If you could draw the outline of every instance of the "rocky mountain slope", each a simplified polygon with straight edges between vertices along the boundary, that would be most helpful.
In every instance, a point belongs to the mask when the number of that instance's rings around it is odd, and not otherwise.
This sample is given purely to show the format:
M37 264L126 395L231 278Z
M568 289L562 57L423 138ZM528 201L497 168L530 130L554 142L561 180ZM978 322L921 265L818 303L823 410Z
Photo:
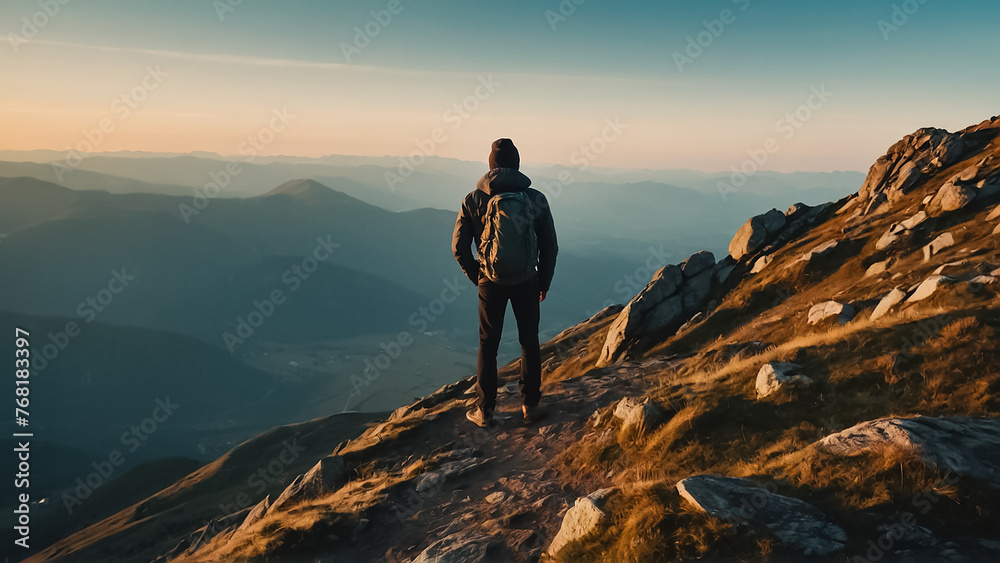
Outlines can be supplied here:
M167 511L184 511L184 505L142 502L36 555L35 560L208 561L644 561L707 558L714 560L976 561L1000 558L1000 300L997 295L1000 261L1000 117L956 133L926 128L904 138L875 163L858 194L816 208L799 205L753 217L736 234L723 261L705 252L664 268L628 304L608 308L544 344L545 400L552 413L535 427L521 424L515 385L516 362L503 370L499 429L483 432L464 421L464 410L472 395L469 378L393 412L386 420L296 466L310 469L281 476L283 484L202 525L184 524L157 526L159 541L139 541ZM258 438L229 454L254 455ZM199 472L174 487L198 483Z

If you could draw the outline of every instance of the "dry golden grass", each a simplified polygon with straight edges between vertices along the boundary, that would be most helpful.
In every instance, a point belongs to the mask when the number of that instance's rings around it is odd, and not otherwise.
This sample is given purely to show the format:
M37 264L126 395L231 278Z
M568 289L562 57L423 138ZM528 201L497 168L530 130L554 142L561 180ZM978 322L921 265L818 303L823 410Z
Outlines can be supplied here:
M596 428L557 460L569 472L600 474L611 471L614 484L629 492L637 482L652 490L671 490L677 481L692 474L709 473L737 476L767 475L778 479L783 492L809 501L850 525L851 513L890 506L913 511L913 499L928 494L935 512L924 518L942 526L986 526L1000 523L990 500L943 485L945 475L920 463L911 452L890 450L849 459L835 458L817 451L812 444L821 437L857 422L882 416L920 414L1000 415L1000 375L993 374L1000 357L994 347L1000 335L1000 310L959 311L953 306L914 306L871 323L865 316L851 323L800 334L762 352L719 364L701 354L687 360L688 365L662 371L660 387L650 390L650 397L659 404L675 406L672 418L643 440L621 439L614 426ZM648 504L636 497L636 508L623 507L610 533L589 540L574 553L584 560L656 556L661 559L723 556L722 546L739 542L737 553L763 558L777 555L773 544L716 535L711 522L670 503ZM775 401L755 401L752 382L761 364L777 360L798 362L819 379L816 388ZM668 521L674 535L667 541L654 529Z

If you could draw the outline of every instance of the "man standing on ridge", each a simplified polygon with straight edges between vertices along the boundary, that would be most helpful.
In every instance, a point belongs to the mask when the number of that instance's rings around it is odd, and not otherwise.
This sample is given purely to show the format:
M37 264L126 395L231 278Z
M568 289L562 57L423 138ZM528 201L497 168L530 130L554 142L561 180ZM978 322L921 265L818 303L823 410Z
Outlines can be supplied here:
M540 191L530 188L531 180L519 171L520 160L518 150L510 139L502 138L494 141L489 158L490 169L478 182L477 187L463 199L453 235L453 252L464 273L478 287L480 340L477 367L477 404L466 414L469 420L484 428L492 425L497 393L497 356L508 300L515 315L522 352L519 384L525 423L533 423L544 415L539 407L541 378L541 354L538 334L541 302L545 299L553 276L558 248L553 220L546 198ZM477 251L474 257L471 248L473 243Z

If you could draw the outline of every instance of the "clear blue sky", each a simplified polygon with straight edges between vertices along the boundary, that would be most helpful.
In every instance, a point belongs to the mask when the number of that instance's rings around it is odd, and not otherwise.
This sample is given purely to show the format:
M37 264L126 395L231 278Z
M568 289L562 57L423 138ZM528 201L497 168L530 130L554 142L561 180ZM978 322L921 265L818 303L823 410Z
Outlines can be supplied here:
M0 149L62 148L78 145L84 131L108 117L115 125L96 150L208 150L233 155L243 139L267 126L275 109L295 116L262 151L277 154L408 154L440 128L444 134L428 153L479 160L493 137L513 136L527 161L571 163L578 148L603 134L608 118L628 125L591 163L615 167L728 169L773 136L781 143L763 167L778 170L864 169L895 140L922 125L961 128L1000 112L1000 35L996 32L1000 3L984 0L787 2L743 0L633 2L485 1L402 0L388 25L374 24L371 10L385 10L390 1L346 2L245 0L220 18L216 8L227 0L150 1L70 0L55 16L42 18L39 1L7 0L0 6L0 81ZM116 99L141 84L149 65L168 74L126 117L110 108ZM729 22L714 26L718 36L679 69L674 53L684 54L690 37L710 38L704 22L719 19L723 9L733 12ZM778 121L809 101L814 87L833 93L791 130ZM342 47L367 25L379 33L346 60ZM895 6L917 9L896 29L880 29L879 20L891 23ZM49 20L25 44L10 35L25 36L23 18ZM561 4L576 9L563 20L551 21ZM462 114L453 108L464 101L476 109ZM493 91L478 87L492 75Z

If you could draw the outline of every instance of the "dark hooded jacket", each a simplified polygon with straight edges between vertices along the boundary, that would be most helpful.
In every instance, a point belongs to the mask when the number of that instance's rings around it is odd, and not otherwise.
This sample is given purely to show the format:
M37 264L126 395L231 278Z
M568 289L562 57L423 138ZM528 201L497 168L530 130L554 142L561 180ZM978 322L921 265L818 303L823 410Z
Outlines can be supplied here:
M490 199L496 193L524 191L530 196L535 210L534 226L538 243L538 274L540 291L548 292L553 277L558 249L553 219L549 205L544 195L540 191L530 188L531 180L518 170L511 168L494 168L480 179L475 190L468 194L463 201L458 216L453 236L453 251L456 259L464 272L471 281L478 285L481 274L480 263L472 251L473 243L478 251L484 227L483 217Z

